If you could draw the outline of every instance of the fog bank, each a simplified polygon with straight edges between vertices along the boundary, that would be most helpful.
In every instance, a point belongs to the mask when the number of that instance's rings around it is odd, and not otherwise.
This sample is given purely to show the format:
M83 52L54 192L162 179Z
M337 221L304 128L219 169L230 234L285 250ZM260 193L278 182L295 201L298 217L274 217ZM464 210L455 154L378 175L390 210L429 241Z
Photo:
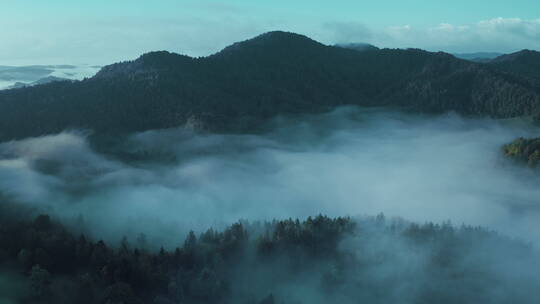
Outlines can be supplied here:
M0 194L12 201L32 206L61 218L67 223L84 223L85 231L99 238L118 240L124 235L133 237L144 232L150 240L173 245L183 242L175 232L224 226L239 219L260 220L276 218L303 217L322 213L331 216L384 214L388 217L398 216L417 222L450 220L455 224L482 225L535 243L540 241L539 177L531 170L513 165L501 157L500 146L519 136L530 136L539 130L518 121L505 121L469 119L452 114L433 117L377 109L341 108L331 113L311 116L274 119L268 133L257 135L221 135L201 134L185 128L150 131L132 135L116 147L122 158L101 154L92 149L86 133L72 131L54 135L0 144Z

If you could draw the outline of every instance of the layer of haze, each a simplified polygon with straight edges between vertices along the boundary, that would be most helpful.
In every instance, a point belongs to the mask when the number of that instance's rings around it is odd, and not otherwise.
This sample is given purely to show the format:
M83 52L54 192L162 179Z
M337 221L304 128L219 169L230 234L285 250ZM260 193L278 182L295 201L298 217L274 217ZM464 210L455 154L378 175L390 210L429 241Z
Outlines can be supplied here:
M128 155L145 156L139 161L123 162L93 150L84 132L65 132L60 134L0 144L0 193L9 199L55 215L68 223L76 224L95 236L115 241L126 235L131 238L142 232L160 244L177 245L184 239L178 235L190 229L203 230L210 226L219 227L241 219L252 220L311 216L321 213L331 216L384 214L421 222L450 220L455 224L481 225L535 243L540 241L540 199L539 179L531 170L511 164L501 156L500 146L519 136L529 136L536 131L523 122L467 119L455 115L421 116L392 111L356 108L341 108L331 113L304 117L280 118L272 121L269 132L259 135L215 135L201 134L185 128L153 131L132 135L116 148Z
M6 89L18 84L31 85L38 84L52 77L54 78L66 80L82 80L94 76L99 71L100 67L96 66L82 65L83 66L61 65L37 65L33 66L0 66L0 90Z

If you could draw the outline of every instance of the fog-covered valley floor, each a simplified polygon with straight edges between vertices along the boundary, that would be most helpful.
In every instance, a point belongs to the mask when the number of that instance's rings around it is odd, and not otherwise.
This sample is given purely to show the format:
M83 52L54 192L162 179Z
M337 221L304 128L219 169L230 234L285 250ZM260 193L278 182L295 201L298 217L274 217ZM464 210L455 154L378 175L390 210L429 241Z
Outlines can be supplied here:
M422 116L380 109L342 108L331 113L300 117L278 118L269 123L266 133L254 135L216 135L200 133L187 128L150 131L129 136L110 149L109 153L96 152L90 142L88 132L76 131L0 144L0 191L5 198L50 214L94 237L116 242L124 236L132 239L142 232L154 243L171 247L183 241L179 236L190 230L203 231L210 227L220 228L244 218L251 221L304 217L320 214L331 216L362 216L383 213L388 217L399 217L420 223L431 221L438 223L448 220L455 224L479 225L537 244L540 240L540 199L539 176L530 169L512 164L501 155L501 146L519 136L531 136L539 131L523 122L465 118L451 114L439 116Z
M30 86L38 84L43 84L51 81L52 80L80 80L94 76L99 71L100 67L86 64L82 64L78 65L42 65L20 66L0 66L0 90L16 87Z

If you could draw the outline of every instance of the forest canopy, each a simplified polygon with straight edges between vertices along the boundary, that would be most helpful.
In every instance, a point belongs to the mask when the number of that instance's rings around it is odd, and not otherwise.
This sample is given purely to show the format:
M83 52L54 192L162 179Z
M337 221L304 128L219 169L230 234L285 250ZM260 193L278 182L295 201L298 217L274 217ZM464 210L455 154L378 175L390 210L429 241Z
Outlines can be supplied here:
M190 232L183 241L178 235L178 246L174 249L148 250L148 242L153 242L142 235L134 239L125 239L119 244L110 244L81 235L74 235L49 215L39 215L32 219L12 216L22 211L10 204L2 204L0 215L0 265L18 286L0 298L8 303L134 303L248 303L259 304L282 303L387 303L391 302L410 303L535 303L534 294L540 286L538 252L525 243L502 236L483 228L466 226L456 227L449 223L420 225L399 219L387 219L382 215L363 218L331 218L320 215L302 220L292 219L267 222L237 222L222 230L209 229L201 234ZM519 268L520 276L514 275Z

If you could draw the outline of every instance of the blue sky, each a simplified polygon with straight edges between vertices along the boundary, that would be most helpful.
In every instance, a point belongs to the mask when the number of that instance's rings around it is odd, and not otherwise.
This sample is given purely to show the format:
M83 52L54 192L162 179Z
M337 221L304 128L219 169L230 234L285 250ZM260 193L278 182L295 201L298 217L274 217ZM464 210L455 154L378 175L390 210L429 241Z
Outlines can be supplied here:
M510 52L525 48L540 49L540 3L536 0L446 1L430 0L374 1L346 0L336 1L276 0L272 1L242 0L217 1L161 0L148 1L130 0L96 0L92 1L54 0L0 0L0 64L71 63L103 64L135 58L142 53L154 50L167 50L195 56L205 56L233 42L246 39L269 30L286 30L301 33L327 44L342 42L368 42L384 47L414 47L452 52L466 52L485 51Z

